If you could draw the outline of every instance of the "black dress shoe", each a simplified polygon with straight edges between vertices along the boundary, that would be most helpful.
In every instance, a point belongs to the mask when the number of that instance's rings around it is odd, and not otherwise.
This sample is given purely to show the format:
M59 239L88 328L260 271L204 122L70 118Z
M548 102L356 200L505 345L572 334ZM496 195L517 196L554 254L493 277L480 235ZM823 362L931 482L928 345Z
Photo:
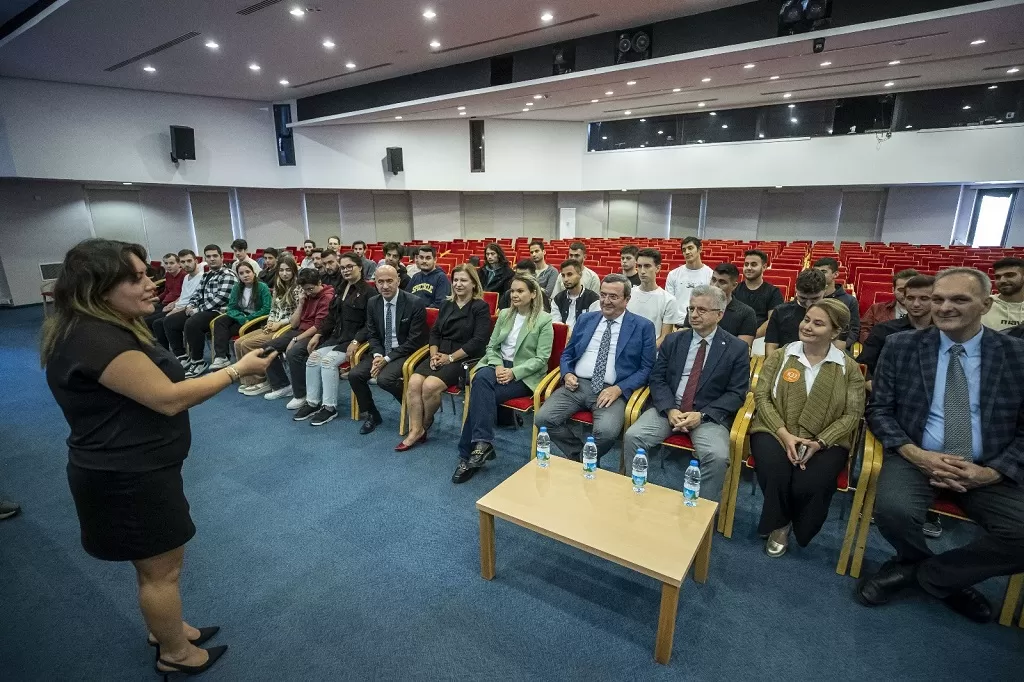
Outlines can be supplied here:
M382 417L378 414L366 413L365 421L363 423L360 429L360 434L365 435L374 431L376 427L383 423Z
M496 456L496 452L492 444L482 442L477 444L473 451L472 451L468 460L468 466L473 469L479 469L487 461L493 460Z
M862 578L858 583L856 591L856 597L864 606L874 606L886 604L897 593L909 587L916 586L916 564L903 564L893 560L886 562L874 576Z
M976 622L983 624L990 622L992 618L992 608L990 603L982 594L972 587L967 587L946 597L942 600L949 608L966 617Z
M452 476L451 479L453 483L458 484L468 481L476 473L477 469L470 467L467 460L460 459L460 462Z

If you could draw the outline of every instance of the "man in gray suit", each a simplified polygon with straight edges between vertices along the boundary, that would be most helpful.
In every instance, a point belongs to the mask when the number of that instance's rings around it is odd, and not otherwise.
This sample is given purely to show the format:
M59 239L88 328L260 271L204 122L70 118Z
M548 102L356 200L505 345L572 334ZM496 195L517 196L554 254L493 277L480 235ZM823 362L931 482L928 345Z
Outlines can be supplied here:
M729 460L731 424L736 413L742 406L749 388L750 363L747 344L719 327L726 305L726 296L718 287L701 285L693 289L688 306L691 329L670 334L663 342L649 380L652 405L625 433L626 461L641 447L649 452L669 436L682 434L689 437L701 470L701 498L719 501Z

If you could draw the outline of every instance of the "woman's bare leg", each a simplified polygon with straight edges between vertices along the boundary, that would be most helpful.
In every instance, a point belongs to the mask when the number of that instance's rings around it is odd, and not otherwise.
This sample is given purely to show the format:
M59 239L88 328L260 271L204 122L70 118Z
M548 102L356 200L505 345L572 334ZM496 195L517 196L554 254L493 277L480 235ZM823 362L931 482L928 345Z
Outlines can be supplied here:
M148 628L160 645L160 657L166 660L189 665L202 665L209 659L206 651L192 645L187 638L196 638L200 633L183 622L179 582L183 562L184 550L183 546L153 557L133 562L137 572L139 604Z
M410 378L406 393L407 407L407 413L409 421L409 430L402 443L409 445L415 444L424 433L423 425L424 421L423 408L423 402L421 394L425 377L414 372Z

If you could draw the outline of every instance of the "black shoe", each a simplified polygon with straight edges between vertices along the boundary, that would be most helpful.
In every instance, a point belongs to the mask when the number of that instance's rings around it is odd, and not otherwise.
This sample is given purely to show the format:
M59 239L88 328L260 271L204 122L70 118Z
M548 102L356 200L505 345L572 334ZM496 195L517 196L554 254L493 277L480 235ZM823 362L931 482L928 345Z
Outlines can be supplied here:
M0 520L4 520L16 516L20 511L20 506L14 502L4 501L0 500Z
M916 586L916 564L906 564L898 563L895 559L886 562L874 576L862 578L858 583L856 591L856 597L864 606L874 606L886 604L897 593L907 588Z
M323 406L314 414L310 422L312 426L318 426L327 424L338 416L338 411L336 409L325 406Z
M227 645L221 645L207 650L209 655L208 661L204 664L200 666L190 666L174 663L158 658L155 666L158 673L162 674L165 681L174 673L182 673L189 676L199 675L212 667L226 651L228 649ZM161 664L171 670L164 670L159 667Z
M476 446L471 453L467 463L470 468L477 469L483 466L486 461L492 460L496 457L496 453L492 444L480 442Z
M189 640L190 644L198 647L211 639L219 632L220 628L219 626L210 626L212 627L198 628L200 634L197 639ZM149 646L159 648L159 643L154 640L148 640Z
M293 421L303 421L311 417L321 409L319 405L311 405L307 402L300 407L293 416Z
M368 434L374 431L383 421L380 415L376 413L365 413L365 420L362 425L359 432L362 436Z
M468 481L476 473L477 469L470 466L467 460L460 459L460 462L452 476L451 479L453 483L458 484Z
M990 603L982 594L972 587L967 587L946 597L942 600L950 609L978 623L985 624L992 620L992 608Z

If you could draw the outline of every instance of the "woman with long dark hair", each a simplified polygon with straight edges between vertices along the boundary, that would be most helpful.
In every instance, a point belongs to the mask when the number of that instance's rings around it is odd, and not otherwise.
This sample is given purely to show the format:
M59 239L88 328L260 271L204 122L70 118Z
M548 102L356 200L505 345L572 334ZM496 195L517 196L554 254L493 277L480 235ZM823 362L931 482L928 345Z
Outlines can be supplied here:
M297 284L298 267L291 255L286 253L277 262L270 313L265 324L261 329L248 333L235 341L235 354L237 359L254 350L263 348L273 340L275 334L289 323L301 300L301 290ZM243 376L239 392L244 395L255 396L264 394L272 390L265 376Z
M484 291L498 293L499 297L507 291L515 273L510 266L507 258L501 246L495 242L485 247L485 265L479 269L479 275Z
M146 275L147 252L140 245L102 239L89 239L68 251L54 289L54 313L44 325L41 356L48 384L70 427L68 478L80 523L82 545L88 554L105 561L132 561L137 573L139 604L150 633L150 644L157 647L157 672L197 674L211 667L228 647L198 648L218 631L218 627L196 629L183 620L179 581L185 544L195 533L183 487L181 469L192 439L187 411L247 375L261 374L274 356L259 357L261 350L249 353L232 366L186 381L184 368L171 353L155 343L143 319L154 311L156 286Z
M236 263L235 267L239 280L234 286L230 295L227 312L214 320L211 342L214 358L210 367L211 371L221 369L229 365L228 350L231 339L244 325L252 320L266 316L271 312L272 297L269 287L257 278L257 273L250 261Z

